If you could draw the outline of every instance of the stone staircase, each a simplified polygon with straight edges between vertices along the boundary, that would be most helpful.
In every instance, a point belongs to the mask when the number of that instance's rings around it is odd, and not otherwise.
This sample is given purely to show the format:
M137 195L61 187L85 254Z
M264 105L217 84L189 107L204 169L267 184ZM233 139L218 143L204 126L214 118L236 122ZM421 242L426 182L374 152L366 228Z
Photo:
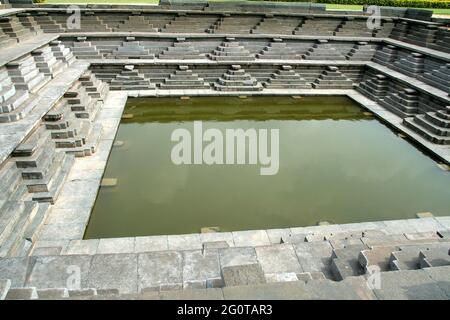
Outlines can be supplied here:
M159 86L160 89L209 89L210 87L208 83L207 83L195 73L191 69L190 71L188 66L180 65L178 69L161 83Z
M252 77L242 69L240 65L232 65L230 69L214 84L214 88L219 91L262 91L263 87L256 79Z
M379 104L400 117L405 118L413 116L419 112L418 104L419 100L417 91L413 89L407 88L399 92L393 91L388 93L384 98L379 100Z
M110 82L110 90L150 90L155 89L155 85L151 83L149 79L144 78L144 76L132 65L125 65L120 73L116 75L114 79Z
M44 126L40 125L37 129L30 134L28 138L19 145L12 153L12 160L20 170L26 187L31 195L32 200L40 202L48 202L53 204L57 199L63 184L73 163L74 157L57 152L55 145L51 143L51 136Z
M274 38L272 42L267 46L265 46L263 50L255 56L259 59L280 59L284 60L301 59L301 56L296 49L296 48L288 46L286 42L279 38Z
M270 89L292 89L297 88L299 89L310 88L310 85L306 81L306 80L293 70L291 66L283 65L280 69L275 71L269 79L265 82L263 84L264 87Z
M126 41L121 43L123 44L118 47L113 51L111 55L107 56L110 58L121 59L154 59L155 55L149 52L150 51L140 44L139 41L135 41L135 37L127 37Z
M450 95L450 63L442 66L438 68L429 72L426 72L422 75L418 75L418 79L437 88L446 92Z
M60 255L32 255L28 257L0 259L2 297L9 299L152 299L184 297L196 298L196 293L208 294L214 292L222 298L260 299L264 298L281 299L361 299L449 299L450 288L441 282L448 277L450 270L450 235L448 231L393 234L374 229L337 232L321 231L281 235L280 243L250 247L233 247L226 241L203 242L202 249L159 251L152 251L152 247L142 248L140 252L77 254L73 252ZM79 286L75 288L68 279L74 268L80 276ZM426 285L430 290L409 291L419 284Z
M450 145L450 106L448 106L443 110L439 110L435 112L427 112L423 114L417 115L413 117L403 119L403 124L431 142L438 144L446 145Z
M307 16L303 23L294 30L294 35L323 36L332 36L335 32L342 22L342 19L338 18L337 19L333 18L317 18L313 16Z
M334 66L328 66L316 80L312 83L312 87L320 89L327 88L352 89L353 87L353 81L345 76L340 72L338 67Z
M391 66L395 70L402 73L406 74L408 76L415 78L423 73L424 69L424 58L422 54L414 52L405 57L395 61Z
M173 46L169 47L158 56L161 59L174 59L178 60L189 59L203 59L205 55L201 55L198 49L196 49L192 43L188 41L184 38L177 38Z
M312 46L302 57L303 59L310 60L346 60L346 57L336 50L336 48L327 41L329 40L318 40L317 43Z
M246 48L239 44L239 42L235 41L235 38L227 38L225 42L224 42L209 55L210 58L217 61L251 61L255 59L255 55L250 53Z
M346 59L352 61L356 60L363 61L368 61L372 60L373 56L375 55L377 46L375 45L370 44L366 42L361 41L356 44L353 47L350 51L346 56Z

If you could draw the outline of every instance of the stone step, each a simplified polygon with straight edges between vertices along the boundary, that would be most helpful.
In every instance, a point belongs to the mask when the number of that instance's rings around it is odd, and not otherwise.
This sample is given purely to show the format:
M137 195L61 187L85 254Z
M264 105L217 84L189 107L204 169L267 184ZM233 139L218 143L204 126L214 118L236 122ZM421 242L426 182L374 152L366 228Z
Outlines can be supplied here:
M340 249L333 249L331 268L331 272L332 272L336 280L340 281L348 277L352 276L356 276L364 274L364 271L359 262L359 255L361 251L367 248L366 246L362 244L354 244L346 246Z
M420 268L428 268L444 266L450 266L450 245L446 247L434 248L428 248L419 252L419 262Z
M410 117L412 118L407 118L403 119L403 125L414 131L429 141L436 144L446 145L450 145L450 138L443 136L436 135L424 129L420 126L414 121L414 118Z
M414 122L418 123L417 124L433 134L438 136L442 136L449 137L450 135L450 128L443 128L431 122L427 116L428 115L418 115L414 117Z
M71 155L67 155L64 159L60 169L57 174L54 184L49 192L40 192L32 194L32 200L40 202L49 202L53 205L56 200L61 190L65 180L72 166L75 158Z
M34 219L38 211L39 207L37 203L33 201L26 201L23 212L16 212L16 215L20 215L17 221L8 238L0 243L0 257L11 256L14 252L15 247L19 241L24 240L24 235L27 229L30 224Z

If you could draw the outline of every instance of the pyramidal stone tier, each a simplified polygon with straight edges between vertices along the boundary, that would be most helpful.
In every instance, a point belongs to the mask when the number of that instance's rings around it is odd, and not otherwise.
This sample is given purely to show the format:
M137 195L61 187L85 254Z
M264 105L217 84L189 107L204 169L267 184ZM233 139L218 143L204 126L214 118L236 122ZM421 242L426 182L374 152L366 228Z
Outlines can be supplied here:
M122 42L122 45L113 51L111 55L117 59L153 59L155 58L154 54L150 53L148 49L147 49L138 42L140 41L135 41L135 37L127 37L125 42Z
M372 60L373 61L381 65L387 66L392 65L397 58L398 52L398 51L396 47L392 45L383 46L382 50L377 50Z
M302 18L296 17L275 17L266 15L255 27L255 28L251 30L251 33L256 34L268 34L272 33L275 29L277 34L285 34L289 35L293 34L294 30L303 22Z
M282 39L278 38L274 38L272 42L267 46L266 45L261 52L257 54L257 59L284 59L282 60L290 59L288 60L295 59L301 59L301 55L297 54L296 49L288 46Z
M5 46L7 46L18 43L17 42L17 40L11 37L5 33L0 29L0 45Z
M362 93L366 96L375 101L379 101L379 100L384 98L388 94L389 83L386 76L382 74L378 74L374 76L369 78L368 78L360 83L356 90Z
M408 88L401 91L390 92L384 99L379 100L380 105L402 118L412 117L419 112L418 103L418 94L416 90Z
M10 76L12 81L17 89L26 90L33 93L37 91L45 85L51 78L40 72L32 55L27 55L24 57L10 62L6 65Z
M103 102L107 95L109 91L109 87L107 83L100 80L90 71L86 71L78 80L81 84L89 96L93 98Z
M45 210L40 210L40 206L35 202L29 200L27 188L23 183L20 170L18 169L13 161L10 159L2 164L2 169L0 173L0 181L2 181L0 188L0 210L1 214L0 225L0 257L10 257L27 256L31 248L33 235L36 230L42 225L45 214Z
M55 76L63 71L65 67L64 63L60 60L56 59L50 46L45 46L45 47L38 49L32 51L32 55L40 72L44 74L47 77L54 78Z
M417 115L412 118L408 118L404 119L403 124L409 128L416 132L423 137L433 143L445 145L450 145L450 106L448 106L444 109L433 112L428 112L424 114Z
M255 55L250 53L245 47L240 45L238 41L235 40L235 38L227 38L224 42L209 55L211 59L218 61L251 61L255 59Z
M87 92L81 82L77 82L58 102L43 118L46 129L50 131L51 137L54 141L56 148L63 150L67 153L75 155L77 157L83 157L92 155L97 149L102 133L102 126L96 123L92 123L99 109L102 104L102 100L93 98Z
M156 89L155 85L151 83L149 79L146 79L143 75L139 73L139 70L135 69L134 65L126 65L120 73L116 75L116 77L111 81L110 88L112 90L149 90Z
M173 45L169 47L160 54L159 55L159 59L173 59L177 60L192 59L201 59L205 57L200 54L199 50L196 49L192 43L188 41L184 38L177 38Z
M126 20L122 23L120 23L115 29L114 27L114 31L119 32L158 32L158 29L153 27L153 25L147 20L146 20L144 16L138 15L130 15L127 20Z
M346 57L343 55L326 40L320 40L316 41L318 42L312 46L302 57L303 59L312 60L346 60Z
M19 40L28 38L36 34L35 32L32 32L21 24L18 18L14 16L9 16L5 17L0 17L0 28L4 33L13 38L15 38Z
M406 57L399 60L395 61L392 67L395 70L405 74L411 77L416 77L423 73L424 67L424 56L419 53L413 52Z
M403 41L406 40L409 32L409 23L405 21L398 21L395 25L392 31L391 36L392 38Z
M283 65L280 69L271 74L271 78L269 78L267 82L263 83L264 87L271 89L299 89L310 88L310 85L298 74L291 68L293 66Z
M418 78L420 80L450 94L450 63L446 63L448 64L441 66L437 69L433 70L430 72L425 72L423 75L419 75Z
M181 65L176 71L169 76L169 78L165 78L159 86L162 89L209 89L210 87L208 83L205 83L204 79L198 77L198 74L193 73L192 70L189 70L189 67L185 65Z
M339 70L337 66L328 66L316 80L312 83L312 87L318 89L328 88L349 89L353 88L353 81L344 76Z
M407 38L407 42L415 44L422 46L426 46L427 43L434 43L436 38L436 34L439 28L435 25L426 25L428 26L419 25L415 26L413 25L409 30Z
M436 39L434 43L429 43L428 46L432 49L445 52L450 54L450 33L447 28L441 27L443 28L439 28L436 34Z
M29 193L31 193L33 201L54 203L58 196L74 161L73 156L68 156L63 153L56 152L55 146L51 141L50 133L46 130L45 126L41 125L23 142L12 152L12 160L21 171L22 177Z
M76 41L73 42L73 45L72 50L74 54L77 58L86 59L101 59L102 55L97 51L96 47L92 45L90 41L87 41L87 37L77 37Z
M72 51L58 40L54 40L49 43L51 49L56 59L62 61L66 66L67 67L71 65L75 60L75 58Z
M16 14L17 17L19 21L23 26L31 31L38 33L42 32L43 31L35 20L33 16L28 12L22 12L24 13L20 13Z
M110 32L113 30L107 26L101 18L92 11L82 11L80 22L80 30L87 32Z
M218 82L214 83L214 88L219 91L261 91L264 87L257 80L250 75L246 73L244 69L242 69L240 65L232 65L230 69L218 79Z
M366 61L370 61L373 57L376 52L376 45L369 44L368 42L357 42L346 56L346 59L349 60Z
M346 17L346 19L343 23L338 26L336 31L333 35L340 36L349 36L351 37L356 35L364 37L372 37L374 32L373 29L369 29L367 23L367 19L356 19L353 17Z
M381 21L381 24L379 29L375 29L374 32L374 36L378 38L386 38L390 36L395 25L395 24L392 19L388 18L385 18L385 19Z
M65 31L61 24L52 19L48 14L48 12L37 12L36 15L31 16L29 20L33 20L36 24L38 24L40 29L44 31L46 33L64 33ZM19 19L22 22L23 17L20 17L18 13ZM26 13L21 13L24 14Z
M11 113L24 103L29 97L28 91L24 90L17 91L6 69L1 67L0 72L0 122L8 122L12 121L10 113Z
M295 35L314 36L333 36L335 32L342 22L342 19L328 18L317 18L313 16L308 16L301 25L296 28L294 32Z

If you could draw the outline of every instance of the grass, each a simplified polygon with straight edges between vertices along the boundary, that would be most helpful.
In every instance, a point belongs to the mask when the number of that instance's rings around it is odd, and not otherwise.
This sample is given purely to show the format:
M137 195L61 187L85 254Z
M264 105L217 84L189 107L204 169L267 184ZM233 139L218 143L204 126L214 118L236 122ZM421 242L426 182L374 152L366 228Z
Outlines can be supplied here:
M105 4L152 4L154 5L159 3L159 0L129 0L131 1L123 0L46 0L45 3L54 4L84 4L88 3ZM362 10L363 6L361 5L352 5L330 4L326 4L327 10L336 10L334 9L343 10ZM432 10L434 14L450 15L450 9L441 9L421 8L423 9ZM208 0L211 1L237 1L235 0Z

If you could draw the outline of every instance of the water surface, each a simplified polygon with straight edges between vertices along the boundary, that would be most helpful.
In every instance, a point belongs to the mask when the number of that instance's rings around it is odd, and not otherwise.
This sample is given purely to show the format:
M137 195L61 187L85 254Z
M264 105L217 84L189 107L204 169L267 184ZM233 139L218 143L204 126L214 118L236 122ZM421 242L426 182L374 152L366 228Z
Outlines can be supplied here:
M123 146L113 148L105 174L105 178L118 178L118 186L111 188L101 188L85 236L89 238L191 233L199 232L202 227L218 226L223 231L277 228L312 225L320 221L343 223L406 218L413 218L417 212L429 211L436 215L450 215L450 173L440 170L435 161L401 138L350 100L343 97L305 97L299 100L289 97L209 98L205 97L186 100L171 98L130 99L124 113L133 114L133 119L122 120L116 140L125 142ZM193 120L202 120L204 129L217 128L221 130L237 128L279 129L280 140L280 167L277 175L263 177L259 173L260 165L174 165L169 157L175 143L170 140L174 128L186 128L192 132Z

